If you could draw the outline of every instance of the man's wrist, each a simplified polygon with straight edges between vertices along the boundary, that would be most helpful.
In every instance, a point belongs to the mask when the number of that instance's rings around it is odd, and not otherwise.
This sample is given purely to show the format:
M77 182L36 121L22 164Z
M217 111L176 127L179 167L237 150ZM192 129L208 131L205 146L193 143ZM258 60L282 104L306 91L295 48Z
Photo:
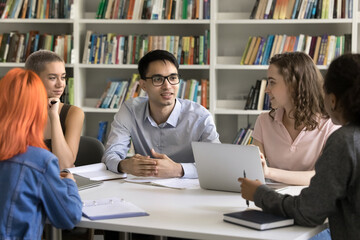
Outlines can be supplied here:
M117 169L119 173L124 173L123 170L123 169L121 165L122 161L120 161L118 165L118 168Z
M180 169L180 176L178 177L183 177L184 175L184 171L183 167L181 163L179 163Z

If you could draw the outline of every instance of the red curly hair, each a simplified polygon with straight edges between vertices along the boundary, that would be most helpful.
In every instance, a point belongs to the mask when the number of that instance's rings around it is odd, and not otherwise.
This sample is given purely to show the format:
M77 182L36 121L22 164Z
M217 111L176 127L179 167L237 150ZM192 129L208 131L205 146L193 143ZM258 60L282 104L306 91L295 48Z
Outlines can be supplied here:
M14 68L7 73L0 81L0 160L6 160L18 154L26 152L28 146L33 146L47 149L43 139L43 134L47 118L47 94L44 86L40 78L32 71L19 68Z

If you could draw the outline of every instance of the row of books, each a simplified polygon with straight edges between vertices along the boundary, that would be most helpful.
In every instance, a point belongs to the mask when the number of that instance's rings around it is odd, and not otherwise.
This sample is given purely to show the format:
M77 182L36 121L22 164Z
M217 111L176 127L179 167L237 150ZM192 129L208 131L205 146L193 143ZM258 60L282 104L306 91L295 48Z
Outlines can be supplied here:
M246 128L240 128L235 137L233 141L233 144L242 145L247 145L252 144L253 139L252 137L253 129L249 128L251 127L249 126Z
M146 96L146 92L143 91L139 86L139 78L140 78L139 74L133 74L131 79L107 79L107 85L103 93L97 103L95 107L98 108L120 108L123 102L129 99L129 98L133 98L139 96Z
M134 73L131 79L108 79L106 88L99 99L95 107L98 108L120 108L121 104L125 101L131 98L134 98L138 96L145 96L147 95L145 91L143 91L139 85L140 75ZM180 79L178 95L176 96L179 98L191 100L200 104L207 108L209 103L209 92L209 81L206 79L201 79L200 81L193 79L186 80Z
M256 0L254 6L250 15L250 19L327 19L352 18L353 12L352 5L353 7L353 0Z
M33 52L42 49L53 51L63 58L66 63L70 63L72 58L72 54L73 42L72 35L62 35L40 34L39 31L33 30L27 33L20 33L17 31L13 31L9 33L4 33L0 34L0 62L17 62L15 63L25 62L26 58Z
M267 65L273 55L286 52L293 52L298 51L307 53L314 61L318 65L328 65L335 58L345 53L351 52L351 34L346 34L339 36L325 34L321 36L312 36L301 34L298 36L290 36L285 34L283 35L269 35L266 37L255 36L249 37L245 50L242 56L240 64L243 65Z
M132 19L136 20L141 19L150 19L154 20L169 19L210 19L210 0L100 0L97 11L96 16L97 19Z
M210 52L210 35L208 30L206 30L204 35L196 36L160 36L138 35L130 35L126 36L113 33L103 34L96 34L89 30L88 29L85 40L82 62L86 64L137 64L140 59L148 52L152 50L159 49L166 50L174 54L180 64L197 64L201 65L205 64L209 64L210 60L209 54Z
M206 108L209 108L209 81L206 79L201 79L200 81L195 79L187 79L189 80L180 79L179 88L177 97L179 98L186 99L196 102Z
M270 100L268 94L264 93L267 85L267 80L264 78L260 80L257 80L255 86L251 86L248 95L245 105L245 110L269 110L270 108Z
M70 18L71 7L73 3L73 0L0 0L0 15L2 19L10 18L15 19L20 18L24 19L26 18L30 19L34 18L39 19L66 18Z

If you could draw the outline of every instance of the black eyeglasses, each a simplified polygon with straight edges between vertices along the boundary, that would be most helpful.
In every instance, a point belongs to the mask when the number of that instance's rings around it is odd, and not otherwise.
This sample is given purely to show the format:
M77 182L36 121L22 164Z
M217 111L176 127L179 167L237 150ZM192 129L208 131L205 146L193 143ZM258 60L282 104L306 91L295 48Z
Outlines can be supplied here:
M156 75L154 75L150 77L145 77L145 79L151 79L154 86L162 86L164 83L166 78L171 85L175 85L179 84L180 80L179 77L181 76L178 74L172 74L168 76Z

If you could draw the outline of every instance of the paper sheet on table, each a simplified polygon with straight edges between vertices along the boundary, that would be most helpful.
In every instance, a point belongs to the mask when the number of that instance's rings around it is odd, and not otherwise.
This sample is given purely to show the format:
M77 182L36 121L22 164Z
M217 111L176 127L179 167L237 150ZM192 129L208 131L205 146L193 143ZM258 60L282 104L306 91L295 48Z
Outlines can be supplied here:
M109 171L104 163L97 163L95 164L91 164L77 167L69 168L65 169L73 174L77 174L81 176L89 178L91 180L105 180L118 179L125 178L127 174L116 173Z
M96 220L116 218L136 217L139 216L146 216L150 215L142 209L130 202L128 202L122 199L116 198L105 198L107 199L93 200L87 200L83 202L83 210L82 208L83 215L91 220Z
M135 183L151 184L152 185L165 187L179 189L196 189L200 187L198 179L168 178L163 178L143 177L129 177L124 181Z

